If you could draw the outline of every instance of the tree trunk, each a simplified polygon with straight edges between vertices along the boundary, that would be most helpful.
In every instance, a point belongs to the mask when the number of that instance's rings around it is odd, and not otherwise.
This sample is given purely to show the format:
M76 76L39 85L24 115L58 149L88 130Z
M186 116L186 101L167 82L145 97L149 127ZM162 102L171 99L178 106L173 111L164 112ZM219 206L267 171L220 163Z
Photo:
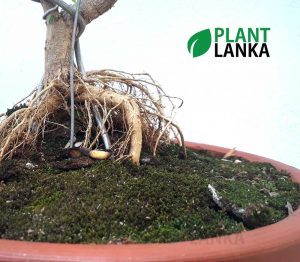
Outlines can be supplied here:
M61 75L63 76L67 76L69 71L70 65L71 52L70 50L71 46L72 30L72 21L70 17L63 17L57 10L49 15L46 21L47 31L46 31L45 54L45 67L44 84L46 84L56 77ZM41 1L44 11L48 10L50 8L54 6L45 1Z
M57 11L51 13L46 21L47 28L45 48L45 71L44 84L48 83L53 79L58 76L68 76L70 66L71 50L72 29L73 29L71 16L67 15L63 16L62 14ZM82 0L80 11L80 13L87 23L89 23L93 20L107 11L112 7L117 0ZM45 12L46 11L54 6L54 5L44 0L40 1Z
M56 21L52 24L47 25L47 32L45 48L45 81L48 82L47 80L51 80L60 74L65 75L69 72L70 66L71 50L70 52L71 44L72 26L64 21L60 15Z
M129 158L135 164L139 165L143 139L143 134L146 134L145 142L149 149L153 149L155 154L157 145L163 140L168 141L168 138L163 136L166 132L171 132L170 125L174 126L180 134L182 145L184 140L180 130L174 123L163 115L161 101L149 92L150 85L160 99L164 93L149 75L145 74L149 81L138 79L133 75L126 76L121 72L104 70L94 74L93 78L76 77L75 90L75 102L86 106L79 109L87 112L81 118L81 127L86 128L86 134L85 141L90 140L91 127L93 123L91 107L102 107L105 120L115 141L112 147L113 153L119 160ZM60 108L65 109L70 96L68 85L70 73L71 52L73 25L73 17L76 9L75 5L69 6L62 0L32 0L40 3L46 13L46 22L47 30L45 48L45 64L44 89L36 91L34 96L26 108L17 111L0 125L0 161L8 157L12 157L21 147L36 145L37 140L44 131L47 125L46 123L49 116L53 117ZM117 0L82 0L79 12L80 36L87 24L110 9ZM100 128L90 146L99 145L99 136L107 132ZM124 90L116 90L113 83L124 86ZM67 10L68 14L58 10L57 6ZM95 84L98 80L103 84L102 88ZM80 50L76 49L78 55Z

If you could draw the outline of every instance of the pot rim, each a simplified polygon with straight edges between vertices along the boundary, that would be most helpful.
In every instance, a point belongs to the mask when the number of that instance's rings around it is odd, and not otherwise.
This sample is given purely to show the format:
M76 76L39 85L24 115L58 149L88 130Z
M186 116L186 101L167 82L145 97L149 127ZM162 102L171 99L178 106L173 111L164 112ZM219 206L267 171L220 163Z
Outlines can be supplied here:
M255 259L258 261L279 261L283 260L288 261L297 261L300 257L300 206L294 213L286 218L274 224L266 226L256 229L230 235L199 240L170 243L144 244L128 244L124 245L110 244L67 244L36 242L21 241L0 239L0 261L112 261L222 261L252 261ZM242 157L250 161L265 162L269 162L279 170L285 170L290 173L293 181L300 184L300 170L293 167L271 159L240 151L236 151L236 156ZM206 150L211 151L217 154L225 154L229 149L227 148L191 142L186 142L187 147L198 150Z

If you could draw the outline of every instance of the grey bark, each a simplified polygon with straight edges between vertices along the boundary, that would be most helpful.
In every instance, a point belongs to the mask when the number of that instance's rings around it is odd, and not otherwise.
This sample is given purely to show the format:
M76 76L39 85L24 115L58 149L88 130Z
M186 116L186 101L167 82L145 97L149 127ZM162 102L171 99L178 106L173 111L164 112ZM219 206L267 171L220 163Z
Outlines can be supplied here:
M46 84L50 81L56 77L60 76L67 77L69 71L71 58L70 53L72 34L72 20L71 16L67 15L63 16L60 12L56 11L51 13L52 19L50 20L48 19L46 36L45 51L45 73L44 84ZM117 0L82 0L80 11L80 13L87 23L89 23L93 20L100 16L111 8L115 4ZM45 0L41 0L40 2L45 12L55 6Z
M88 23L100 16L107 11L113 7L113 5L118 1L116 0L83 0L81 5L80 12L83 17L86 21Z

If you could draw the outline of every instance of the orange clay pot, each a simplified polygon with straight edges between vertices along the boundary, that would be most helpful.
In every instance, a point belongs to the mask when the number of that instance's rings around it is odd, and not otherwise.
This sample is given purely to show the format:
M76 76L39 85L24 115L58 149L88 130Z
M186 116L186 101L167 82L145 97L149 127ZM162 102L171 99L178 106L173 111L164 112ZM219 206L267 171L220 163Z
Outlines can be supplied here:
M137 261L141 262L146 261L256 261L300 261L300 207L294 213L278 223L252 230L226 236L206 239L165 244L136 244L120 245L110 244L106 245L88 244L62 244L42 243L8 240L0 240L0 261ZM285 170L291 173L292 180L300 184L300 170L273 160L255 155L237 151L236 155L252 161L267 162L272 163L278 170ZM229 150L225 148L196 143L186 142L189 148L198 150L202 149L211 151L217 154L223 155Z

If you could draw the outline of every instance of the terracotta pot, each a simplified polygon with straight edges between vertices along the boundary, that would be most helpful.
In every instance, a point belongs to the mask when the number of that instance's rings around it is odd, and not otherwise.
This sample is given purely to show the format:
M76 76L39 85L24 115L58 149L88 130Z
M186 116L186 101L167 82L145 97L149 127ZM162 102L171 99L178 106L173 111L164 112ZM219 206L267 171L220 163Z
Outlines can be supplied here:
M300 207L294 213L278 223L250 231L234 234L228 236L212 238L202 240L190 241L166 244L139 244L117 245L75 244L63 244L37 243L22 241L4 240L0 240L0 261L141 261L246 261L300 261ZM273 160L255 155L237 151L237 155L252 161L267 162L271 162L277 169L290 171L293 181L300 183L300 170ZM213 146L187 142L187 146L193 149L203 149L212 151L218 154L224 154L229 149Z

